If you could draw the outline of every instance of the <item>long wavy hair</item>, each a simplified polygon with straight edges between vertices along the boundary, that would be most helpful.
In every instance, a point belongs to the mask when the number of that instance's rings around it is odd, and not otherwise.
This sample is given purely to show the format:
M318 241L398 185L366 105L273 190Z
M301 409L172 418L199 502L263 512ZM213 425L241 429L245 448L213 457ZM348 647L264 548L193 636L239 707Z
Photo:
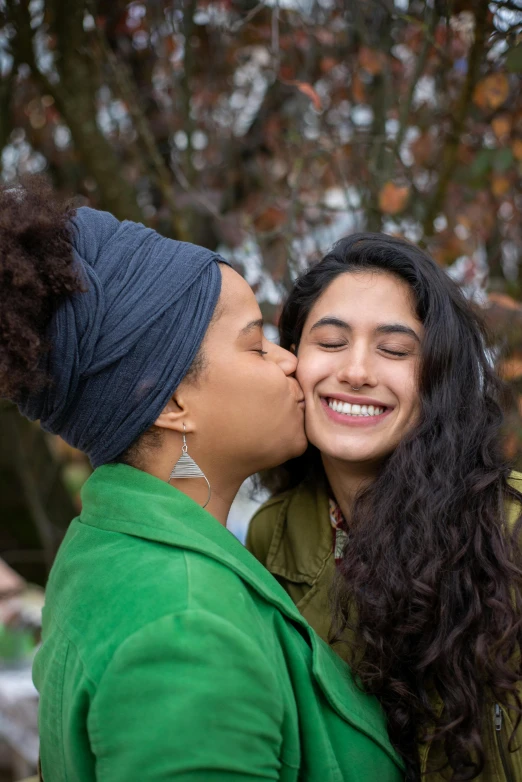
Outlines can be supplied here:
M349 522L349 536L333 587L333 640L350 638L349 655L353 671L365 690L376 695L387 713L390 739L405 760L409 781L420 778L419 743L431 741L442 750L442 765L449 766L452 780L471 780L484 769L485 705L491 703L491 724L496 702L511 710L515 723L510 749L521 717L520 697L522 634L522 557L520 547L520 519L509 533L503 504L510 499L520 504L522 497L507 481L510 471L502 451L503 408L508 401L506 388L495 372L484 327L456 285L426 253L402 240L379 234L356 234L343 239L317 264L298 279L284 307L280 323L281 345L298 349L304 323L315 302L338 275L370 270L392 274L409 284L424 332L418 386L420 413L418 423L383 464L376 479L356 499ZM264 484L275 494L305 481L325 479L319 452L311 445L305 454L264 476ZM443 703L442 714L435 706L434 692Z

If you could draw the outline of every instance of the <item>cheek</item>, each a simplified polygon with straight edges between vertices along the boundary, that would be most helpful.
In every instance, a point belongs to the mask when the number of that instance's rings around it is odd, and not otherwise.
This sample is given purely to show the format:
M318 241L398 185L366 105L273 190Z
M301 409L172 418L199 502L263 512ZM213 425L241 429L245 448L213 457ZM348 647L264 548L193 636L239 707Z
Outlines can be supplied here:
M305 352L302 357L300 355L296 372L296 377L304 392L307 393L313 393L315 386L322 380L328 377L332 372L331 361L328 361L329 357L321 354L313 356Z
M279 409L281 405L289 395L289 386L287 377L281 368L271 361L261 359L243 367L238 382L237 394L241 397L245 406L249 406L250 401L254 402L261 414L265 411L273 416L275 410Z
M405 413L410 414L418 410L420 400L418 390L417 376L415 367L408 367L406 371L395 377L390 382L394 384L390 386L395 389L396 395Z

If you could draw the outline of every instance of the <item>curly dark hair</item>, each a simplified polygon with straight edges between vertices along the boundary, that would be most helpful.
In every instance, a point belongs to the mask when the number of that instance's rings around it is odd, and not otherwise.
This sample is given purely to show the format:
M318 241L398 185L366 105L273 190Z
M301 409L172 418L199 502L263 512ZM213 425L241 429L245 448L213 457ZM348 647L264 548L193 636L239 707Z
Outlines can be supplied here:
M46 339L46 333L51 317L64 298L83 288L73 266L73 254L68 224L75 211L60 203L44 180L40 178L28 178L15 185L7 184L0 185L0 397L15 399L21 393L35 390L49 380L41 370L41 360L50 347Z
M483 707L492 698L515 714L517 730L521 717L520 683L522 679L522 561L519 519L512 534L508 533L503 503L510 498L520 504L522 496L507 483L510 471L502 453L503 408L508 399L505 386L495 373L484 327L455 284L427 254L405 241L380 234L357 234L340 240L321 261L298 279L284 307L280 323L281 345L298 347L305 320L315 302L338 275L368 270L392 274L409 284L424 330L419 386L421 412L418 424L384 463L376 479L356 499L349 522L349 536L333 586L333 641L345 638L348 627L354 640L348 649L352 667L365 689L378 697L388 717L391 741L406 761L409 781L419 779L418 742L432 741L438 746L454 780L474 779L484 768ZM263 482L275 493L310 479L325 480L319 452L311 445L305 455L266 475ZM444 705L443 714L437 714L432 701L435 690Z

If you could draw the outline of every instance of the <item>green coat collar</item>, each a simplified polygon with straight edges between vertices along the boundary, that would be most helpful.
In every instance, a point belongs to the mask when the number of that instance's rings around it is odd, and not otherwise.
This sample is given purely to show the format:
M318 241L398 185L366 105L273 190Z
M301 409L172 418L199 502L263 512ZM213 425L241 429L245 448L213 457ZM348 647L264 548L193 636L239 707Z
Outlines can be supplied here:
M363 694L353 681L346 666L311 629L285 591L270 574L242 545L235 537L212 516L184 494L166 483L144 472L122 464L103 466L97 469L83 487L81 523L105 530L129 535L200 553L217 561L233 571L245 582L295 624L305 629L313 652L313 674L330 705L343 719L371 737L386 751L399 767L403 767L401 759L390 746L383 713L377 701ZM338 689L339 681L343 681L346 691Z
M233 535L210 514L186 495L170 485L149 474L123 464L111 464L97 468L82 489L82 510L80 521L91 526L138 537L201 553L218 561L233 570L267 599L294 620L300 620L300 615L284 591Z

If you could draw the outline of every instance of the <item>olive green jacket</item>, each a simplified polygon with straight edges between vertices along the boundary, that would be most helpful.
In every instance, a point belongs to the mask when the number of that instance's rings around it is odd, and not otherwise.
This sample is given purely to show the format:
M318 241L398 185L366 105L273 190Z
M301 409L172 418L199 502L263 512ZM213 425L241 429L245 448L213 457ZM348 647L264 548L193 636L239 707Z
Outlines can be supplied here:
M327 640L331 624L331 614L328 597L334 575L333 536L329 513L328 497L325 488L303 485L270 499L254 515L249 528L246 546L276 578L290 596L303 616L323 639ZM486 707L484 716L486 731L487 768L474 782L522 782L522 749L514 753L507 752L507 744L513 728L511 716L493 703ZM422 771L440 767L440 761L426 744L420 747ZM507 508L508 521L512 526L520 513L520 507L514 505ZM522 474L512 473L511 483L522 492ZM448 775L431 772L426 779L432 782L448 779ZM522 728L518 729L516 746L522 746ZM334 647L342 656L344 645Z
M403 778L402 765L388 740L384 716L378 702L354 687L348 668L307 625L284 590L223 526L184 494L148 474L121 464L97 468L82 490L83 513L71 525L54 564L47 589L43 621L43 643L34 663L34 681L41 695L39 717L42 769L44 782L249 782L268 780L284 782L400 782Z

